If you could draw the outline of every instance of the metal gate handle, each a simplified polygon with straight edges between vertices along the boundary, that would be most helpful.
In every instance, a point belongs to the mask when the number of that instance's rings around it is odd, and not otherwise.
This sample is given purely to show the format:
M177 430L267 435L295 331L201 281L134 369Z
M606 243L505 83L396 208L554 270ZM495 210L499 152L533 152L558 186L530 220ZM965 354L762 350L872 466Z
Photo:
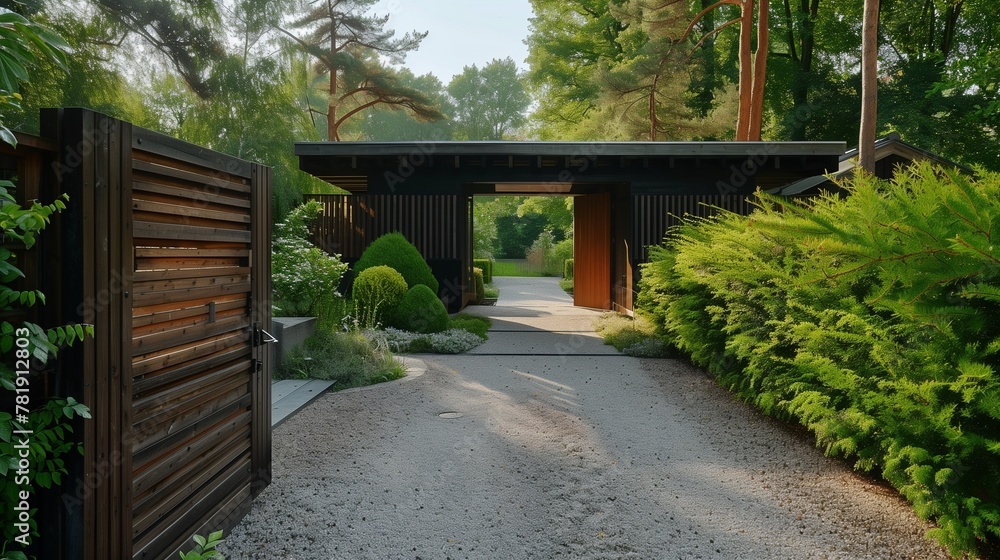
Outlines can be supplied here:
M260 331L266 338L261 342L262 344L273 343L279 342L279 340L267 331L261 328Z

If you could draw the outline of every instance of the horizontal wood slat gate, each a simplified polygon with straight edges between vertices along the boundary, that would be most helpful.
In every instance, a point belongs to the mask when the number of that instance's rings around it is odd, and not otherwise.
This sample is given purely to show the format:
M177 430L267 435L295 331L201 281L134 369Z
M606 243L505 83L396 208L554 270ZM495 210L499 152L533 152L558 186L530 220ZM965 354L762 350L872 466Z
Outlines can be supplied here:
M82 363L82 401L90 407L94 418L84 423L83 493L82 558L173 558L194 534L231 526L248 511L251 499L270 481L270 380L266 345L260 344L260 329L270 321L270 170L83 109L61 109L43 113L43 128L59 139L61 188L70 194L69 210L61 226L67 261L65 283L79 282L64 299L82 301L76 319L95 324L97 334L77 354Z

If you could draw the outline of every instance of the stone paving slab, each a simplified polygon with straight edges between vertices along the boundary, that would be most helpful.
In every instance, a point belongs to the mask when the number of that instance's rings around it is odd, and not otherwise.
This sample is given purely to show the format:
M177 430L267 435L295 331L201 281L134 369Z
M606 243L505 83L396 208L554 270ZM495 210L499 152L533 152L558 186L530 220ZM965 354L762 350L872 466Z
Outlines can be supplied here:
M333 381L311 380L283 380L272 383L272 427L276 427L300 409L307 405L333 385Z

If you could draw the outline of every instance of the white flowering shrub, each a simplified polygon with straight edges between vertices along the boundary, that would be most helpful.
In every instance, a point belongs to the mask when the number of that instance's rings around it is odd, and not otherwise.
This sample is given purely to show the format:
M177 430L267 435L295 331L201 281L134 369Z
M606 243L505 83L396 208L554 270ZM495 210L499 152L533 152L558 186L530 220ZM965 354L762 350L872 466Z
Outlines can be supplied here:
M272 282L277 314L288 316L317 316L324 300L340 296L338 289L342 278L348 267L340 261L340 255L329 255L310 242L309 225L316 219L322 210L322 205L316 201L310 201L293 209L283 222L276 225L272 253Z
M398 353L427 353L456 354L468 351L482 344L484 339L466 330L454 328L438 333L426 334L414 333L393 328L389 328L382 331L365 330L364 334L370 338L379 338L385 341L391 351Z

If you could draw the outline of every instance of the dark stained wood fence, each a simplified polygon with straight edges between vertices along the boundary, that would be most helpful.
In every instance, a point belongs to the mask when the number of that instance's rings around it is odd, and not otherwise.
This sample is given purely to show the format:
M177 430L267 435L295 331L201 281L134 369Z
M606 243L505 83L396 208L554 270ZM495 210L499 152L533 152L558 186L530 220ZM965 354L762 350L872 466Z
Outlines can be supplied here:
M463 197L455 195L316 195L311 198L323 203L324 211L315 229L315 240L320 247L330 254L340 254L344 260L351 261L358 259L371 241L384 234L397 231L403 234L421 253L425 259L461 259L465 243L462 235L465 214L462 210Z
M678 223L685 215L704 217L715 215L719 208L742 214L748 214L754 209L746 195L633 195L632 200L632 240L629 244L631 263L647 263L648 253L647 247L661 244L667 231Z
M249 510L251 499L270 482L270 376L267 345L262 344L261 328L270 321L270 169L208 150L82 108L43 111L42 137L51 144L53 181L46 194L70 193L69 208L43 236L58 235L58 243L49 242L47 252L58 259L35 264L59 269L55 279L50 270L45 287L55 305L44 319L49 325L80 321L95 324L96 337L62 354L58 376L68 380L53 394L73 394L91 408L93 418L81 423L85 454L78 473L62 498L69 498L62 534L78 535L80 542L64 542L58 551L46 549L49 558L174 558L194 534L230 528Z

